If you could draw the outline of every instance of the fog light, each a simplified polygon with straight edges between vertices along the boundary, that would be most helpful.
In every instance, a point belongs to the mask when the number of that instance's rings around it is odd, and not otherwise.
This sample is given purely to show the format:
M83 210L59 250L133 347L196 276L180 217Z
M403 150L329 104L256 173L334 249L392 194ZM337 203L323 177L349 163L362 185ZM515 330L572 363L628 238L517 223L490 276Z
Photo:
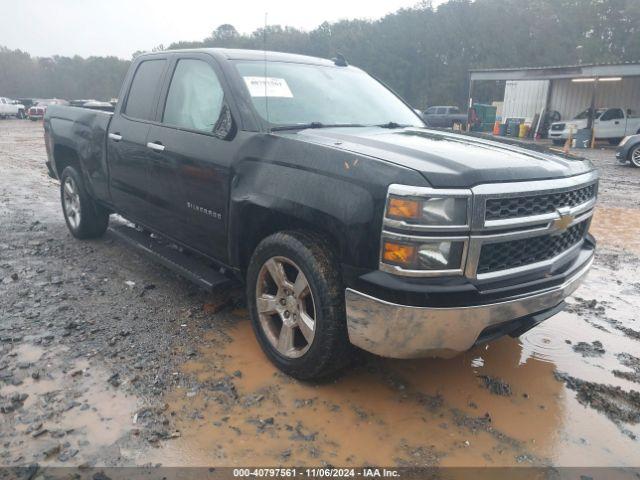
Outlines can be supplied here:
M464 243L460 242L440 241L442 242L432 242L421 244L418 249L418 265L417 269L440 270L459 269L461 266Z

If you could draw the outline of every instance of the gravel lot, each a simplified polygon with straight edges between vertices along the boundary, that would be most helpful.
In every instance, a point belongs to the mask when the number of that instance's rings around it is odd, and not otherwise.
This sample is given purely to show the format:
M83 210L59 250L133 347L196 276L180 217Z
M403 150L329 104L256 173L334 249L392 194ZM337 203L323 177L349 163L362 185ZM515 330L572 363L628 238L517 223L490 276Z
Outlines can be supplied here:
M208 295L162 267L149 262L109 234L97 241L75 241L66 230L59 204L58 182L47 177L41 123L0 119L0 420L0 465L83 466L163 465L168 466L295 465L502 466L507 465L638 466L640 443L640 261L640 170L617 164L610 149L585 152L601 170L600 203L591 229L600 241L595 267L566 310L518 339L505 338L450 360L390 361L363 354L353 369L334 382L308 385L283 376L268 363L253 337L240 291Z

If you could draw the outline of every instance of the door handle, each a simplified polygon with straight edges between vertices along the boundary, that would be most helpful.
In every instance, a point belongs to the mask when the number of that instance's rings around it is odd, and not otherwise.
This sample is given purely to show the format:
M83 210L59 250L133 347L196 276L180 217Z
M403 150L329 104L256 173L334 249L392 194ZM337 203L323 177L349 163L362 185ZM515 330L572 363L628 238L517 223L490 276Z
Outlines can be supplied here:
M118 133L109 133L108 135L109 139L113 140L113 141L117 142L121 141L123 137Z
M146 146L151 149L157 151L163 151L165 150L165 146L160 143L156 142L148 142Z
M617 125L619 125L620 122L618 121L613 122Z

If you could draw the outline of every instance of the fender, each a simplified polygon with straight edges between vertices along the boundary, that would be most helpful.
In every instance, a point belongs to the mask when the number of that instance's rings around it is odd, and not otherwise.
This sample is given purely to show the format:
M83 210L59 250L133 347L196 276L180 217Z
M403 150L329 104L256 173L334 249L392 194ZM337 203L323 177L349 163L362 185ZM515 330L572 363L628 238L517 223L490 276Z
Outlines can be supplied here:
M406 170L377 159L275 135L255 143L262 155L254 155L251 146L244 150L243 160L237 162L231 182L228 231L229 259L234 267L244 269L254 248L263 238L279 230L306 228L322 233L333 242L342 263L364 269L377 269L382 219L388 184L396 182L424 183L424 179L414 171Z

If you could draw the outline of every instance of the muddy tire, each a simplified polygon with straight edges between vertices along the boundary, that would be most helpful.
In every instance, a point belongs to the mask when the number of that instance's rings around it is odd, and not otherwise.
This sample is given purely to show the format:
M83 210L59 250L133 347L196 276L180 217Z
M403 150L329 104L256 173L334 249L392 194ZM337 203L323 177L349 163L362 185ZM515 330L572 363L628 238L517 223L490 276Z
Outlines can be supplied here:
M74 167L69 166L64 169L60 178L61 194L61 202L65 221L72 235L79 239L87 239L100 237L104 234L107 228L109 219L109 212L93 200L86 191L82 177Z
M262 349L275 366L285 373L300 380L322 379L333 376L350 362L353 349L348 339L345 318L344 289L338 267L339 262L325 239L312 233L294 231L277 233L264 239L255 250L251 258L247 274L247 294L248 306L254 331Z
M632 166L637 167L635 168L640 168L640 145L638 145L631 149L629 153L629 160Z

